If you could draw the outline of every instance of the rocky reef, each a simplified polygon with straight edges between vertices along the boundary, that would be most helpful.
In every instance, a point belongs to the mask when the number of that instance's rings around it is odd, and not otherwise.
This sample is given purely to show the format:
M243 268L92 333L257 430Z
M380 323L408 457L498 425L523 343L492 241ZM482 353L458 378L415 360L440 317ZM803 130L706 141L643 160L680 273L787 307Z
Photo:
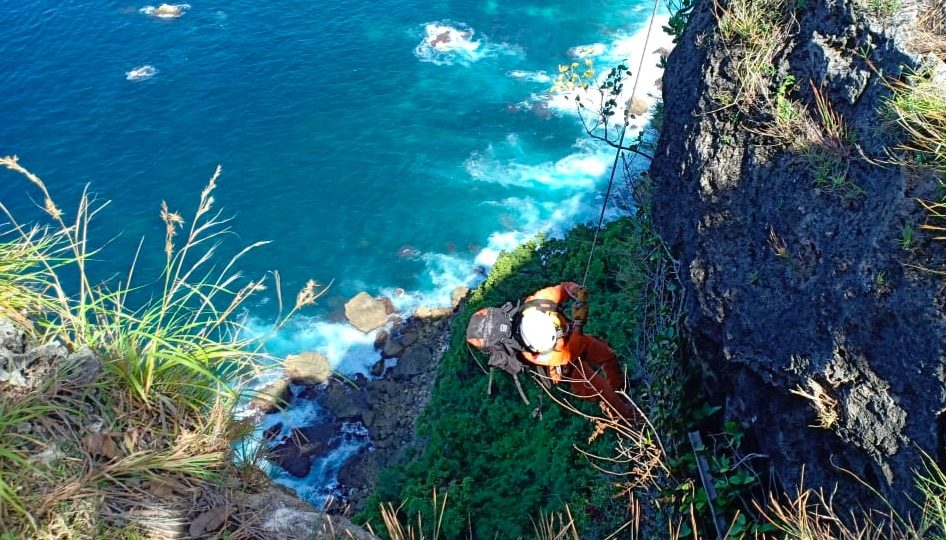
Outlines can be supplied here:
M375 483L377 472L400 458L404 450L414 439L415 420L428 401L440 358L447 344L454 312L467 291L465 287L454 291L453 306L440 308L418 308L412 315L401 320L383 299L374 299L362 292L346 305L346 315L352 325L364 331L376 329L384 324L389 316L397 317L390 329L379 332L376 339L378 359L369 374L356 374L350 378L321 376L327 361L320 355L309 353L289 357L285 363L285 378L266 386L255 406L265 412L276 412L280 400L290 408L308 400L316 401L327 414L314 423L293 428L286 437L278 437L283 431L281 424L275 424L264 435L269 441L268 458L294 477L302 478L308 475L314 461L340 447L348 431L363 429L367 434L367 440L361 451L343 463L338 473L337 500L329 507L331 511L345 512L361 510Z

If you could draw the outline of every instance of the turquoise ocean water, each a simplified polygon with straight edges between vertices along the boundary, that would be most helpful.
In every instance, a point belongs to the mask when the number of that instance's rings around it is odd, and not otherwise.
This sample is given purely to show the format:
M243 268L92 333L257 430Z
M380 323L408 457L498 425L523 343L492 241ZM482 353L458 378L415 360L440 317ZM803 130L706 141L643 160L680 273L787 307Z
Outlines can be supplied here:
M475 282L478 267L489 267L499 249L511 247L538 232L560 232L575 223L594 220L613 152L586 139L571 106L549 101L547 94L559 64L577 61L575 47L591 45L599 68L611 67L637 50L653 4L636 0L427 0L231 2L193 1L178 19L162 19L148 13L146 2L26 1L6 4L0 12L0 154L19 154L23 164L42 177L65 211L73 209L84 186L111 205L97 216L93 231L104 248L95 268L104 276L126 270L140 237L146 237L139 276L161 264L163 241L159 210L161 200L188 215L217 163L224 167L215 202L232 220L231 248L266 239L273 243L245 256L241 267L248 278L278 269L288 298L309 279L335 283L321 304L281 332L270 345L275 354L321 350L344 372L364 371L376 359L371 340L340 321L341 304L360 290L391 295L400 309L447 303L453 287ZM0 174L0 198L23 222L40 218L38 192L12 173ZM257 300L248 313L264 328L273 304ZM450 42L431 44L432 39L446 32ZM640 82L643 89L652 90L653 79Z

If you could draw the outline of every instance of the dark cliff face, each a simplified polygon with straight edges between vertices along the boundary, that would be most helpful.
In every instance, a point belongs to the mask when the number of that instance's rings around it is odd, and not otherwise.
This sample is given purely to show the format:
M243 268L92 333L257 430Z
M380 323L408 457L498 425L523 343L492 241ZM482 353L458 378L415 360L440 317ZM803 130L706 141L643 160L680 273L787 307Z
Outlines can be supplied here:
M688 291L685 320L711 401L724 404L727 418L739 421L757 443L755 450L769 456L777 477L790 492L804 473L806 487L840 485L839 496L870 506L882 506L859 482L871 483L901 511L908 509L916 469L922 466L922 449L944 464L946 373L943 277L916 267L946 269L946 245L917 230L927 217L916 198L939 199L936 174L890 163L890 154L903 140L882 106L891 93L882 77L894 77L922 59L906 51L916 11L906 10L891 21L868 18L858 3L808 0L806 7L784 12L785 38L779 37L769 69L769 96L754 103L730 103L740 93L735 74L741 61L739 46L722 38L712 1L704 0L693 12L685 36L671 54L663 81L665 117L653 166L655 225L679 262L680 277ZM818 185L818 159L792 141L770 136L774 118L770 107L780 83L790 73L799 83L789 94L817 122L815 86L848 126L842 170L855 192ZM822 403L821 428L814 401Z

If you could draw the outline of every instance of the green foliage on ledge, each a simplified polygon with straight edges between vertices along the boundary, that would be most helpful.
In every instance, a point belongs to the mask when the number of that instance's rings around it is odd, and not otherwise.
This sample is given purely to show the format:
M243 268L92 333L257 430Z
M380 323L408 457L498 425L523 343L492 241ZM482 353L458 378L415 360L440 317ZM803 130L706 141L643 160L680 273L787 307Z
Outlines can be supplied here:
M472 313L481 308L519 299L544 286L565 280L582 281L594 230L579 226L562 240L538 240L500 257L486 281L473 292L455 320L450 349L444 354L431 400L418 422L419 442L402 463L383 472L365 513L359 517L377 530L382 529L379 508L381 502L401 504L401 514L415 524L418 512L424 525L434 530L440 518L443 537L510 538L535 536L534 519L569 507L583 538L604 537L625 522L624 502L614 499L613 478L597 470L592 462L573 447L606 456L613 452L615 439L607 434L587 444L595 426L551 401L536 382L526 378L523 385L531 404L527 406L518 396L511 378L499 371L494 377L494 395L487 397L488 375L478 365L464 342L466 324ZM633 262L655 242L644 219L629 217L611 223L602 230L588 276L591 318L586 332L607 339L617 351L630 375L637 371L633 356L640 293L646 277ZM440 501L447 500L441 519L430 500L435 491ZM578 402L580 409L597 412L595 403ZM553 389L557 396L565 397L559 389Z

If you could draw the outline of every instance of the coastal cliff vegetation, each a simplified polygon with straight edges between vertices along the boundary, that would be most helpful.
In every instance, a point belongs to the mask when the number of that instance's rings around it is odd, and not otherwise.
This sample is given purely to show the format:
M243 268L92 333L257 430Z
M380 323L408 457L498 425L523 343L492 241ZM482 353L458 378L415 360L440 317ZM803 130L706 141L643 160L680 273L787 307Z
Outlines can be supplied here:
M562 239L540 238L500 257L486 280L461 303L429 402L417 423L417 436L379 477L365 510L353 518L380 536L399 539L474 538L946 538L946 483L941 417L903 396L882 401L900 423L890 441L872 439L857 413L881 403L863 392L908 386L892 378L882 381L861 362L857 374L840 381L849 345L863 338L855 332L783 338L807 324L806 309L852 301L861 291L879 303L900 289L923 289L938 302L946 225L946 69L946 11L935 2L685 1L668 26L683 45L669 58L665 88L676 84L658 117L663 131L650 174L624 170L631 214L596 230L580 225ZM242 304L268 287L279 290L278 274L247 279L238 273L239 259L253 244L214 269L215 241L227 230L211 199L219 169L201 195L196 213L187 219L162 204L165 265L159 276L138 280L134 256L120 279L100 280L87 271L96 252L87 225L103 208L84 196L73 210L64 209L14 156L0 162L40 196L49 226L22 225L0 204L9 225L0 241L0 315L11 323L0 327L0 538L267 538L256 509L238 494L264 490L269 482L257 466L263 456L235 454L233 443L253 427L236 419L235 408L250 393L242 384L267 362L259 338L250 338L236 316ZM541 286L586 277L590 291L588 332L611 343L631 381L625 392L644 419L632 423L593 403L579 401L527 371L521 397L511 377L495 373L464 343L465 324L477 309L522 298ZM883 249L867 262L897 260L883 268L841 261L823 289L813 284L828 266L820 258L843 227L862 228L848 212L875 218L884 230L843 252ZM913 68L889 72L891 61L873 48L907 2L916 10ZM319 297L323 289L311 282L278 317L276 328ZM913 295L902 303L935 319L926 328L938 328L943 309ZM738 302L790 312L767 332L750 322L775 320ZM368 537L340 522L331 521L322 537ZM820 25L835 19L850 40L824 40ZM828 67L819 81L806 62L818 52ZM869 269L853 286L844 272L852 266ZM821 458L850 456L857 471ZM870 345L859 344L849 356L870 359ZM138 283L157 283L161 294L144 294ZM825 225L813 222L827 214L842 216ZM806 38L821 40L815 53L807 49ZM701 85L681 84L698 71ZM838 71L839 57L858 67ZM877 119L885 119L883 134L871 129ZM785 366L762 363L784 355ZM803 474L817 468L812 487ZM931 378L932 362L920 374Z

